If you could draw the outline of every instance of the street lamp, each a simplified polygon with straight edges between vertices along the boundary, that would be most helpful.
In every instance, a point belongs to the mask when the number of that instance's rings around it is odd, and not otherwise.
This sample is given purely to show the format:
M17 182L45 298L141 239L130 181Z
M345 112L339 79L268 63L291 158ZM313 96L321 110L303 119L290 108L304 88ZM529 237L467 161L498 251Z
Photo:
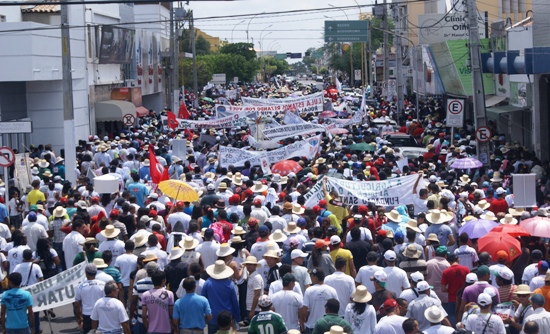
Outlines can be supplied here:
M265 13L265 10L264 12L256 14L250 19L248 23L246 32L247 34L247 44L249 41L249 27L252 20L253 19L257 16Z
M269 32L262 37L262 35L265 30L266 29L270 27L271 25L263 29L260 35L260 39L259 43L260 47L260 50L262 54L263 70L263 75L262 75L264 82L266 78L265 75L265 52L263 49L263 38L264 38L273 32L271 31Z
M260 35L260 39L259 42L260 50L262 53L263 55L263 51L262 36L263 32L267 29L273 26L271 25L270 25L266 27L261 31ZM266 36L270 34L272 32L269 32Z
M233 43L233 33L236 27L237 26L242 23L246 21L244 20L242 20L236 24L235 25L232 30L231 35L231 43ZM248 31L247 32L248 34Z
M353 44L354 43L350 42L350 83L350 87L353 87L354 83L353 76L353 56L352 58L353 50ZM328 5L333 8L338 9L343 12L349 22L349 18L347 14L344 10L333 5L329 3Z

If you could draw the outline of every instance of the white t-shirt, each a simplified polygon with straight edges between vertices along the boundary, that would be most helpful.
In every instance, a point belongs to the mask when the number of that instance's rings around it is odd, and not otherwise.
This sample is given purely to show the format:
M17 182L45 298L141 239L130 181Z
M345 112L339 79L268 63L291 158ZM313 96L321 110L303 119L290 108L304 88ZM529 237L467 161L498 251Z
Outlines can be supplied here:
M386 289L391 291L395 293L395 294L399 296L401 294L402 290L406 289L410 287L410 284L406 272L402 269L395 267L387 267L382 270L387 274Z
M408 318L402 316L396 315L386 316L380 319L378 323L375 327L374 334L393 334L404 333L402 327L403 322Z
M169 262L167 253L159 248L158 244L157 246L147 248L143 253L142 251L142 255L146 256L148 254L155 254L158 258L157 262L159 265L159 269L163 271L165 267L168 263Z
M276 312L282 316L288 329L295 329L299 330L299 319L298 312L303 305L303 299L302 295L297 293L293 291L286 290L282 290L272 295L271 298L274 310Z
M77 286L75 294L75 300L81 302L82 312L83 315L91 315L92 311L97 300L104 297L104 290L105 282L96 279L92 280L86 280Z
M107 240L103 242L99 245L98 250L103 253L104 251L109 250L112 252L112 263L115 263L118 257L119 256L125 253L125 244L122 240L116 239L112 239L114 240Z
M256 271L252 272L254 273L249 274L247 285L246 303L247 311L250 311L253 303L254 295L254 294L256 290L260 290L260 296L262 293L262 291L264 284L262 276ZM255 309L255 311L259 311L260 310L258 304Z
M330 275L326 276L324 282L325 284L333 287L336 291L338 295L338 299L340 303L340 306L338 314L343 317L345 313L346 308L350 301L351 296L355 290L355 283L354 279L350 276L342 272L337 271Z
M266 247L270 240L265 240L267 241L258 241L252 245L251 249L250 250L250 254L251 256L255 256L257 260L258 260L262 259L264 254L268 251Z
M20 273L22 277L21 286L28 286L39 282L43 275L39 265L31 262L23 262L14 267L13 273L14 272Z
M203 284L204 286L205 280L201 278L197 281L196 282L195 294L200 295L201 295ZM176 290L176 294L178 298L182 298L185 294L186 296L186 292L182 285L184 280L181 280L177 292Z
M367 305L364 312L361 314L356 314L353 310L353 303L349 303L346 308L344 318L351 326L354 333L369 334L374 333L376 322L376 311L372 305Z
M468 267L468 269L472 270L475 262L479 261L477 253L473 248L467 245L462 245L454 251L454 253L459 259L459 263L464 266Z
M8 252L8 256L7 256L9 263L9 273L13 272L17 265L23 262L23 251L26 249L31 249L26 245L20 245L9 250ZM72 262L71 265L72 267Z
M66 264L66 268L72 267L74 259L78 253L83 252L83 246L79 245L85 241L85 239L83 235L76 231L73 231L64 238L63 243L63 250Z
M130 284L130 276L133 271L137 269L137 261L138 257L133 254L123 254L119 256L114 262L114 266L119 269L121 274L122 280L122 285L127 288Z
M276 281L272 282L269 287L269 290L268 295L271 297L276 293L283 290L283 285L282 280L281 278ZM295 284L293 291L303 296L302 290L299 284Z
M177 222L180 221L183 226L185 232L189 229L189 223L191 219L191 217L182 211L183 212L175 212L169 215L166 221L170 225L172 230Z
M6 224L2 223L0 223L0 236L7 240L7 239L11 239L11 232L9 228Z
M453 334L455 330L454 328L448 326L444 326L440 324L438 325L432 326L423 331L424 334Z
M305 324L305 327L313 329L317 320L324 316L325 312L325 305L328 300L332 298L338 299L338 295L335 289L325 284L319 285L316 284L310 287L305 291L303 303L309 310L309 314L308 319Z
M415 215L416 216L421 213L426 212L428 211L427 202L428 202L427 198L425 199L421 199L418 194L413 194L414 216Z
M196 251L201 254L201 255L205 269L206 268L211 265L215 263L215 262L218 258L216 254L217 250L219 250L220 246L219 242L212 240L214 241L205 241L197 246Z
M302 292L306 291L306 286L312 284L311 278L306 267L296 265L292 265L292 272L296 279L296 283L300 286Z
M91 314L91 319L97 321L98 321L98 330L105 332L113 331L122 329L121 323L125 322L129 320L126 310L122 302L115 298L107 297L103 297L98 300L95 305Z
M383 268L376 265L367 265L362 267L361 267L357 273L355 280L358 283L365 286L370 293L373 293L375 290L374 283L369 278L374 277L374 273L377 271L382 270Z
M474 332L475 333L483 333L486 326L485 334L505 334L506 330L502 319L500 316L488 313L482 314L471 314L466 320L464 324L466 329Z
M36 249L37 242L40 237L48 238L48 235L46 231L43 226L36 222L32 222L32 223L27 224L27 226L23 227L22 231L27 237L27 244L34 252Z
M491 273L490 278L491 281L494 288L498 289L498 284L497 286L495 274L498 273L499 270L504 267L508 267L504 264L496 264L489 267L490 273ZM514 276L512 276L512 285L515 285L514 278Z

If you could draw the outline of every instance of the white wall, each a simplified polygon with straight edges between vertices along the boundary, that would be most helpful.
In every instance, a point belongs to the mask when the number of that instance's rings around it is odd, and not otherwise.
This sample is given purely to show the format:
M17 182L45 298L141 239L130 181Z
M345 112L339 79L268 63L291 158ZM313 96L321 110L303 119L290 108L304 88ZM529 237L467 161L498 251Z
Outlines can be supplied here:
M153 22L151 23L136 24L136 28L149 30L154 33L161 33L161 37L166 38L170 38L169 22L170 14L168 9L158 4L148 4L144 5L140 4L136 4L134 8L135 22Z
M4 15L6 18L6 22L20 22L22 19L21 7L19 6L1 6L0 9L0 15ZM0 1L4 2L8 2L7 1L1 0Z

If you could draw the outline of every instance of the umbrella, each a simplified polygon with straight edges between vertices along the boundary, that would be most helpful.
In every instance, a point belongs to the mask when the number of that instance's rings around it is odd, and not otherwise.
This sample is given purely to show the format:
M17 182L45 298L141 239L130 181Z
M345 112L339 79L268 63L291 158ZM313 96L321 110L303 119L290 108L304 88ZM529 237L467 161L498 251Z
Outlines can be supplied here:
M334 112L329 110L330 111L324 111L319 114L319 117L322 118L330 118L335 117L338 115Z
M207 97L202 97L201 100L211 103L215 102L211 99L212 98Z
M187 202L192 202L198 200L199 198L197 191L193 188L183 181L179 180L166 180L159 183L158 188L167 196L176 200L179 200Z
M462 169L466 169L479 168L483 166L483 163L478 160L474 158L461 158L463 159L458 159L450 166L451 168Z
M509 255L509 262L522 254L520 241L513 237L505 233L490 232L478 240L478 254L485 251L489 253L493 258L497 258L496 253L502 250L506 251Z
M459 230L459 234L466 233L470 239L478 239L484 236L488 233L499 224L495 222L490 220L476 219L472 219L465 223Z
M546 217L537 216L532 218L527 219L520 222L520 226L522 227L529 233L533 236L540 237L550 238L550 219Z
M281 176L285 176L292 172L296 173L303 169L302 168L296 161L290 160L283 160L274 164L271 168L271 172L275 174L280 174Z
M521 236L530 236L530 233L525 230L524 228L519 225L503 224L499 224L491 230L491 232L495 232L504 233L508 234L514 237Z
M375 151L376 148L372 145L362 142L360 143L354 144L349 146L350 151L351 150L364 151Z
M329 130L330 133L334 135L348 134L350 132L347 129L343 128L333 128Z

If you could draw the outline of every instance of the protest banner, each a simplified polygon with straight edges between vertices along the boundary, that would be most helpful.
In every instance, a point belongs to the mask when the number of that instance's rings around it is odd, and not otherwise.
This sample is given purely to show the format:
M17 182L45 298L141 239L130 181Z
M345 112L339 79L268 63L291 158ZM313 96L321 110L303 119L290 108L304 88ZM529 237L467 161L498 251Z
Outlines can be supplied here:
M315 136L305 140L296 142L278 149L266 152L248 151L232 147L220 146L219 151L219 165L222 167L227 167L231 165L238 167L244 166L245 161L250 161L252 166L257 165L261 166L261 156L265 153L270 164L271 164L294 157L305 157L308 159L315 157L320 148L321 136Z
M183 139L175 139L171 141L172 151L172 156L176 156L181 159L186 159L187 155L187 140Z
M536 174L513 174L513 183L514 207L519 208L537 206L536 197Z
M300 116L288 110L287 110L284 115L283 120L285 124L285 125L296 124L301 124L306 123Z
M266 106L274 105L278 105L282 106L286 110L295 110L300 113L323 112L324 97L322 92L295 98L271 98L265 99L257 98L241 97L243 105Z
M264 175L268 175L271 174L271 170L268 155L267 157L267 153L264 153L264 154L260 156L261 165L262 171Z
M419 176L417 174L380 181L358 181L344 180L331 177L327 177L327 191L331 191L332 189L336 189L342 201L346 205L359 205L373 203L378 206L394 206L413 204L413 186ZM322 187L322 180L318 181L307 194L304 195L306 201L304 207L311 208L319 203L318 201L325 198ZM421 177L417 188L420 189L424 187L424 181Z
M64 305L71 304L75 301L75 292L79 284L86 280L85 269L87 262L83 262L45 280L32 285L20 288L31 293L33 301L33 311L38 312L49 309L59 307Z
M285 110L282 105L248 105L240 106L228 105L224 105L216 104L214 109L216 113L217 118L225 117L232 114L239 113L246 113L248 118L255 118L259 116L273 116L278 113L282 113Z
M178 130L189 129L193 130L202 129L208 129L212 128L216 129L223 128L234 128L243 127L247 126L247 119L245 113L237 113L229 116L217 119L205 120L202 121L198 120L176 119L178 123ZM165 129L168 129L168 121L167 117L163 116L160 118Z
M15 185L23 194L27 186L31 184L32 176L31 177L30 164L29 165L30 160L29 153L21 153L15 155L14 169L15 167L14 176Z
M263 134L267 139L274 140L281 138L285 138L290 136L303 135L311 134L317 132L324 132L327 130L323 125L307 123L300 124L292 124L263 130Z

